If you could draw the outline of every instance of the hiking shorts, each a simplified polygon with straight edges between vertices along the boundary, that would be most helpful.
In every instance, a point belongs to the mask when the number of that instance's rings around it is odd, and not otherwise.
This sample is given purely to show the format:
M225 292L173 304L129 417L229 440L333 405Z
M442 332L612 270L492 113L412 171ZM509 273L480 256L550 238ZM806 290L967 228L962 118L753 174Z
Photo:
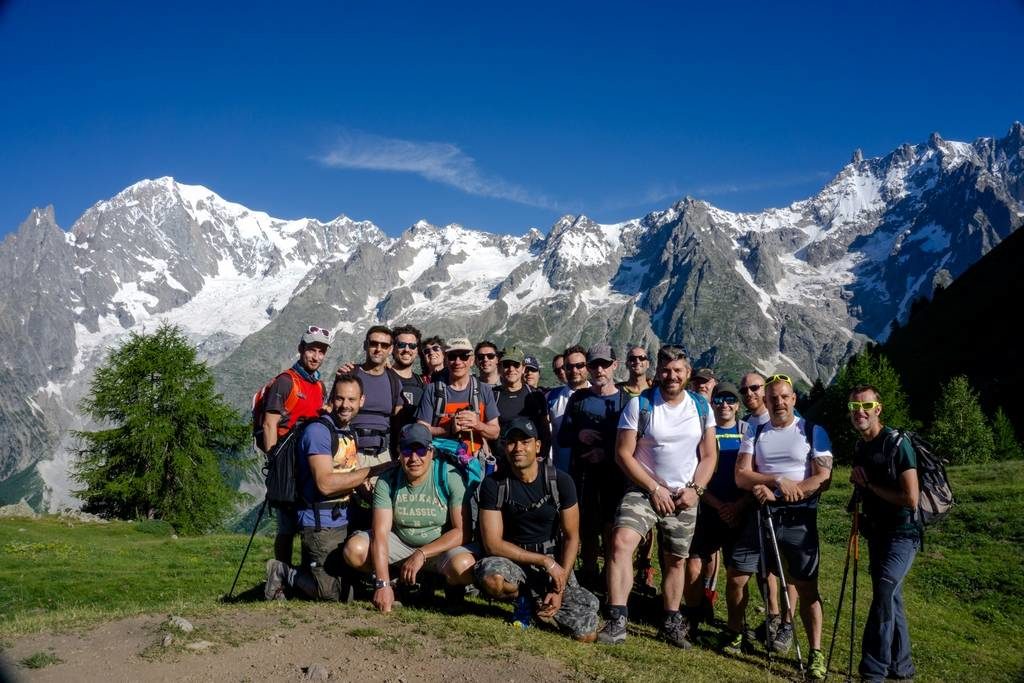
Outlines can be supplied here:
M455 557L464 553L469 553L475 558L480 556L480 550L474 543L466 546L457 546L440 555L436 555L427 559L423 568L437 574L441 574L449 562ZM392 566L402 562L413 554L417 549L404 543L393 531L389 531L388 546L388 564ZM352 535L361 535L367 537L372 544L372 532L366 531L359 531Z
M787 571L786 578L798 581L813 581L817 579L820 560L820 548L817 524L817 508L797 507L795 508L776 508L771 511L780 555L785 563ZM777 570L765 523L764 527L768 569L774 574Z
M280 535L294 535L298 534L298 516L297 511L293 508L276 508L276 515L277 529L276 533Z
M503 557L489 556L480 560L474 567L475 584L486 594L485 579L497 575L509 583L516 584L525 592L535 604L543 600L550 590L550 581L547 572L541 568L530 565L524 566ZM562 605L550 620L552 625L576 638L594 633L598 626L599 600L591 593L579 585L571 571L567 583L562 595Z
M690 551L690 557L699 557L705 561L709 561L714 553L721 548L726 568L749 574L757 571L759 558L756 534L756 518L752 509L747 510L743 520L738 527L731 527L724 522L715 509L701 502L699 507L696 528Z
M347 532L345 525L338 527L322 527L319 532L313 528L303 529L301 539L303 569L308 570L315 580L317 587L316 600L343 600L346 589L341 577L346 566L343 557L343 547Z
M688 557L696 526L697 514L697 507L677 511L673 514L662 517L656 512L651 503L648 494L636 488L630 488L623 497L618 507L614 526L631 529L644 538L653 527L658 527L661 546L669 554L683 558Z

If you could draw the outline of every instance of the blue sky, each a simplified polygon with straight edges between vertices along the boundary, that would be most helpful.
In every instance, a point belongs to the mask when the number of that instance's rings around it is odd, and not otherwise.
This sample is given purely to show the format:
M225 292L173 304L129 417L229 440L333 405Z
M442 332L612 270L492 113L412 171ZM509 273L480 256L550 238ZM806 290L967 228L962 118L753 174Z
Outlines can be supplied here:
M958 141L1005 134L1012 121L1024 119L1024 1L959 2L751 3L424 3L276 2L214 3L0 2L0 236L16 228L34 206L55 205L59 224L67 229L87 207L141 179L170 175L183 182L206 185L224 197L282 218L347 216L374 221L393 236L419 219L518 234L533 226L546 230L561 214L582 212L604 223L666 207L688 193L734 211L780 206L815 193L860 147L868 157L885 154L903 142L923 142L933 130Z

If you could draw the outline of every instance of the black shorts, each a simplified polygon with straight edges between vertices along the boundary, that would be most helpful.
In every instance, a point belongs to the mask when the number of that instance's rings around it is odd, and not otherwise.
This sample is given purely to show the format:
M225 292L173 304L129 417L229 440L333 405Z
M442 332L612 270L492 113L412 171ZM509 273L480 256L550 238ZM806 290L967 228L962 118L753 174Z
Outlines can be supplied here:
M581 524L598 524L602 526L614 523L616 516L616 512L625 492L624 474L616 464L612 462L593 465L577 464L574 468L573 477L577 490L580 508Z
M751 507L747 510L742 523L737 527L731 527L722 520L715 509L702 502L699 508L695 534L690 551L690 557L699 557L705 561L709 561L712 555L721 548L726 569L733 569L742 573L754 573L758 569L759 551L757 543L755 510Z
M820 561L820 546L817 525L817 507L800 506L788 507L767 508L771 515L780 556L785 564L787 580L808 581L816 580L818 574ZM765 551L767 555L768 571L778 574L776 563L768 534L767 520L762 520L765 537Z

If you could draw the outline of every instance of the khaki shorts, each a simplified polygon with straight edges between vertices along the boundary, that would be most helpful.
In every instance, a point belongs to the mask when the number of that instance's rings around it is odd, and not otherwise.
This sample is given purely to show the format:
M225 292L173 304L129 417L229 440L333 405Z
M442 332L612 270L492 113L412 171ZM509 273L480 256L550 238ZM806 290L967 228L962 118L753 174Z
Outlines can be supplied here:
M697 507L681 510L674 514L661 517L653 508L648 494L632 487L624 496L618 508L614 526L631 529L644 538L653 527L658 527L660 547L672 555L684 558L688 557L696 525L697 515Z
M475 556L480 554L478 550L472 546L458 546L449 550L442 554L427 559L423 567L429 571L440 574L451 560L459 554L469 553ZM388 541L388 564L391 566L395 565L411 556L417 549L406 544L392 531L390 531ZM372 544L372 533L368 531L360 531L355 534L367 537Z

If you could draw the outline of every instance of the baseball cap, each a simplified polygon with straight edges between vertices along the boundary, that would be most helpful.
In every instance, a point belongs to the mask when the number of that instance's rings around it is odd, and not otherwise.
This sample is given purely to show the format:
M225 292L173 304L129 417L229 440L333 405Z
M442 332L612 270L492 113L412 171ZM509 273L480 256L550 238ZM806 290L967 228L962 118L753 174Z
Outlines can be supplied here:
M405 426L400 433L399 448L409 448L417 446L432 447L432 438L429 430L422 424L417 422Z
M597 344L590 347L587 353L587 363L598 360L615 361L616 359L616 355L613 348L607 344Z
M319 343L329 347L331 343L331 336L330 331L325 328L314 325L310 325L302 336L300 341L304 344L308 344Z
M512 361L520 363L524 363L525 356L524 352L517 346L503 348L500 354L501 361Z
M515 417L504 430L501 436L505 440L509 439L514 433L518 432L529 438L538 438L538 433L535 424L529 418L523 417Z
M700 379L705 381L712 380L716 380L714 372L711 368L703 367L696 370L693 374L692 379Z
M724 382L717 385L713 393L713 396L728 394L740 399L740 394L738 389L732 382Z
M538 359L534 356L526 355L524 361L524 366L529 369L538 370L540 369L540 365Z
M445 348L445 352L454 351L466 351L473 352L474 347L467 337L457 337L449 340Z

